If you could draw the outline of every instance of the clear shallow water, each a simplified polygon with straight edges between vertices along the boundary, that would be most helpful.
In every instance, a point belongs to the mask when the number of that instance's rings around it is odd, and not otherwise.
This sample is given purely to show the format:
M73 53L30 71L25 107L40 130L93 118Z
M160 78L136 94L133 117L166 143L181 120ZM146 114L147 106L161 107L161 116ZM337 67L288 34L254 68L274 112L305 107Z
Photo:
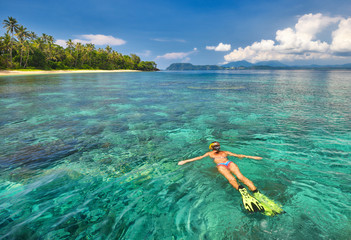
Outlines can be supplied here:
M0 77L0 239L349 239L351 229L351 71L230 71L226 72L184 72L76 74ZM242 154L262 156L262 161L233 159L240 168L265 194L283 205L287 213L274 217L246 213L241 205L241 197L217 171L210 158L177 167L178 161L204 154L211 141L221 141L223 149Z

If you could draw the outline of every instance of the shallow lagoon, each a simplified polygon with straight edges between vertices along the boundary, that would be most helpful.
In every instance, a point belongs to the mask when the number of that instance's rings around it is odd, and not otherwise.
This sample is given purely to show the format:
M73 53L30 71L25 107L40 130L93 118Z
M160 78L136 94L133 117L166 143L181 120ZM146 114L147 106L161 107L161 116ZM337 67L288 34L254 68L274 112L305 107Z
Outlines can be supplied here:
M208 72L102 73L0 77L0 239L348 239L351 233L351 71L244 71ZM241 197L218 172L210 158L177 167L178 161L204 154L213 140L221 141L223 150L264 157L261 161L232 158L244 173L267 195L283 205L287 213L274 217L246 213L241 205Z

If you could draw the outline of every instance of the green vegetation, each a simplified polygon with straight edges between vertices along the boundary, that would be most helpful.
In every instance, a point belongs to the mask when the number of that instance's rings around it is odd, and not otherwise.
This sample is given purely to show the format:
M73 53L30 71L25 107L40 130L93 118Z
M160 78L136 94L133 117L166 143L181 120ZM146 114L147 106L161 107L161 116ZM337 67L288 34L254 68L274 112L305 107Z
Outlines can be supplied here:
M131 70L154 71L158 70L155 62L151 61L141 61L140 57L134 54L124 55L115 51L109 46L104 49L100 48L96 49L94 44L88 43L89 44L74 43L70 38L66 43L67 47L64 48L54 43L54 38L44 33L39 37L33 32L28 31L25 27L19 24L12 16L2 22L6 31L5 35L0 37L0 69L41 69L46 70L69 69L98 69L109 70L126 69Z

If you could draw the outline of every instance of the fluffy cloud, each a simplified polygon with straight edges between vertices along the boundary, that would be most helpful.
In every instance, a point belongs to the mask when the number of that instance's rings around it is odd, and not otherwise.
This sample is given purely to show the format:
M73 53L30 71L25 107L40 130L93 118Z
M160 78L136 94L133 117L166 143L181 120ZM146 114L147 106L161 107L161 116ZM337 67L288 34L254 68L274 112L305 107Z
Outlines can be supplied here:
M79 43L77 42L84 44L91 43L95 45L104 45L117 46L122 45L126 43L126 41L122 39L116 38L112 36L103 35L99 34L93 35L95 34L87 34L85 35L78 35L79 39L75 39L71 40L75 43ZM66 45L66 41L68 40L62 40L60 39L55 42L57 44L65 47Z
M197 51L197 48L194 48L193 51L185 52L177 52L167 53L161 56L157 56L156 60L157 59L165 59L170 60L181 59L189 61L191 59L187 57Z
M229 44L218 43L220 44L217 46L206 46L207 51L208 50L221 51L230 51L231 49L231 45Z
M254 62L272 60L297 60L316 59L337 58L340 53L351 52L351 19L345 19L338 17L323 16L323 15L319 13L317 14L307 14L299 18L294 28L286 28L282 30L277 30L275 40L262 40L244 48L239 48L235 49L229 54L224 57L227 62L243 60L248 60ZM318 34L326 30L328 26L339 23L337 30L332 33L332 44L316 39Z
M332 37L333 35L333 40L331 46L331 50L336 52L339 53L346 53L346 54L351 52L351 18L347 18L349 19L344 19L340 21L339 26L337 30L333 32Z
M56 40L55 44L56 44L65 48L66 48L66 40L64 40L58 39L60 40Z
M170 60L176 59L180 59L184 58L189 55L189 53L183 52L174 52L172 53L167 53L161 56L157 56L157 58L169 59Z
M83 38L83 40L79 39L75 39L72 41L76 42L87 43L91 43L97 45L106 45L117 46L122 45L126 43L126 41L122 39L116 38L112 36L108 36L99 34L96 35L90 34L86 35L80 35L81 38Z
M136 53L136 55L143 57L150 57L152 53L150 50L146 50L143 52Z

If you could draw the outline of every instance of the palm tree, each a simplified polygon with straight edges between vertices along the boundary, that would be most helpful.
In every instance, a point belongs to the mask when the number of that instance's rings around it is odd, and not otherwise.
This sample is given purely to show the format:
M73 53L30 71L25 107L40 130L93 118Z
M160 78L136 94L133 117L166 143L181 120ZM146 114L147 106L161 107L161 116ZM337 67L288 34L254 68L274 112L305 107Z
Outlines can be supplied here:
M93 52L95 49L95 45L91 43L87 43L89 44L86 44L86 49L88 53L88 59L89 65L91 65L91 61L93 53Z
M135 54L130 54L134 67L134 69L137 69L138 67L138 65L141 61L140 57Z
M76 54L75 58L75 62L74 66L76 69L78 62L78 60L80 56L80 54L82 50L83 45L79 42L77 42L75 46L75 52L76 52L75 56Z
M88 52L86 47L87 46L83 45L81 47L81 59L80 57L81 61L81 65L82 67L87 59L88 61L88 55L87 57Z
M29 34L28 32L28 37L30 40L30 42L27 41L27 55L26 60L24 66L25 69L26 67L27 66L30 52L34 52L32 48L35 44L34 43L36 42L34 42L37 37L37 36L34 32L30 32Z
M67 65L71 68L72 68L75 61L74 59L73 52L73 51L75 47L75 43L70 39L69 38L67 42L66 40L66 46L67 46L65 50L66 58L65 56L65 61Z
M107 44L106 48L105 48L107 53L110 54L112 52L112 48L108 45Z
M43 51L45 56L45 60L46 64L48 63L49 55L49 46L48 48L49 43L48 45L49 39L49 35L48 35L44 33L42 33L42 36L40 38L43 44Z
M4 37L1 37L1 39L0 44L1 42L0 51L0 56L4 56L5 63L4 66L8 66L8 58L5 58L5 53L9 52L10 47L11 43L11 36L8 34L6 32Z
M12 54L13 40L13 36L14 32L18 30L18 24L16 19L12 17L8 17L8 19L3 21L4 28L6 28L8 34L10 31L11 35L10 52L10 62L11 66L10 66L12 69Z
M40 50L42 52L44 52L44 44L45 44L42 38L43 37L36 37L35 41L34 39L34 44L36 48Z
M62 64L62 62L65 58L66 57L65 53L65 49L63 47L56 45L54 45L53 52L54 50L53 56L54 54L54 58L56 62L61 62Z
M47 39L48 47L48 59L51 60L56 60L53 58L55 58L52 53L52 48L54 41L54 40L53 36L48 35Z
M26 49L25 44L26 46L26 41L29 35L29 33L25 27L21 25L17 28L16 35L19 41L20 53L20 68L22 65L23 53Z
M49 61L54 59L52 53L52 47L54 40L55 39L51 36L44 33L43 33L41 37L40 38L44 44L43 53L44 51L45 57L45 61L47 65Z
M72 54L72 51L74 47L74 42L70 39L67 40L69 41L66 41L67 48L69 49L71 54Z

